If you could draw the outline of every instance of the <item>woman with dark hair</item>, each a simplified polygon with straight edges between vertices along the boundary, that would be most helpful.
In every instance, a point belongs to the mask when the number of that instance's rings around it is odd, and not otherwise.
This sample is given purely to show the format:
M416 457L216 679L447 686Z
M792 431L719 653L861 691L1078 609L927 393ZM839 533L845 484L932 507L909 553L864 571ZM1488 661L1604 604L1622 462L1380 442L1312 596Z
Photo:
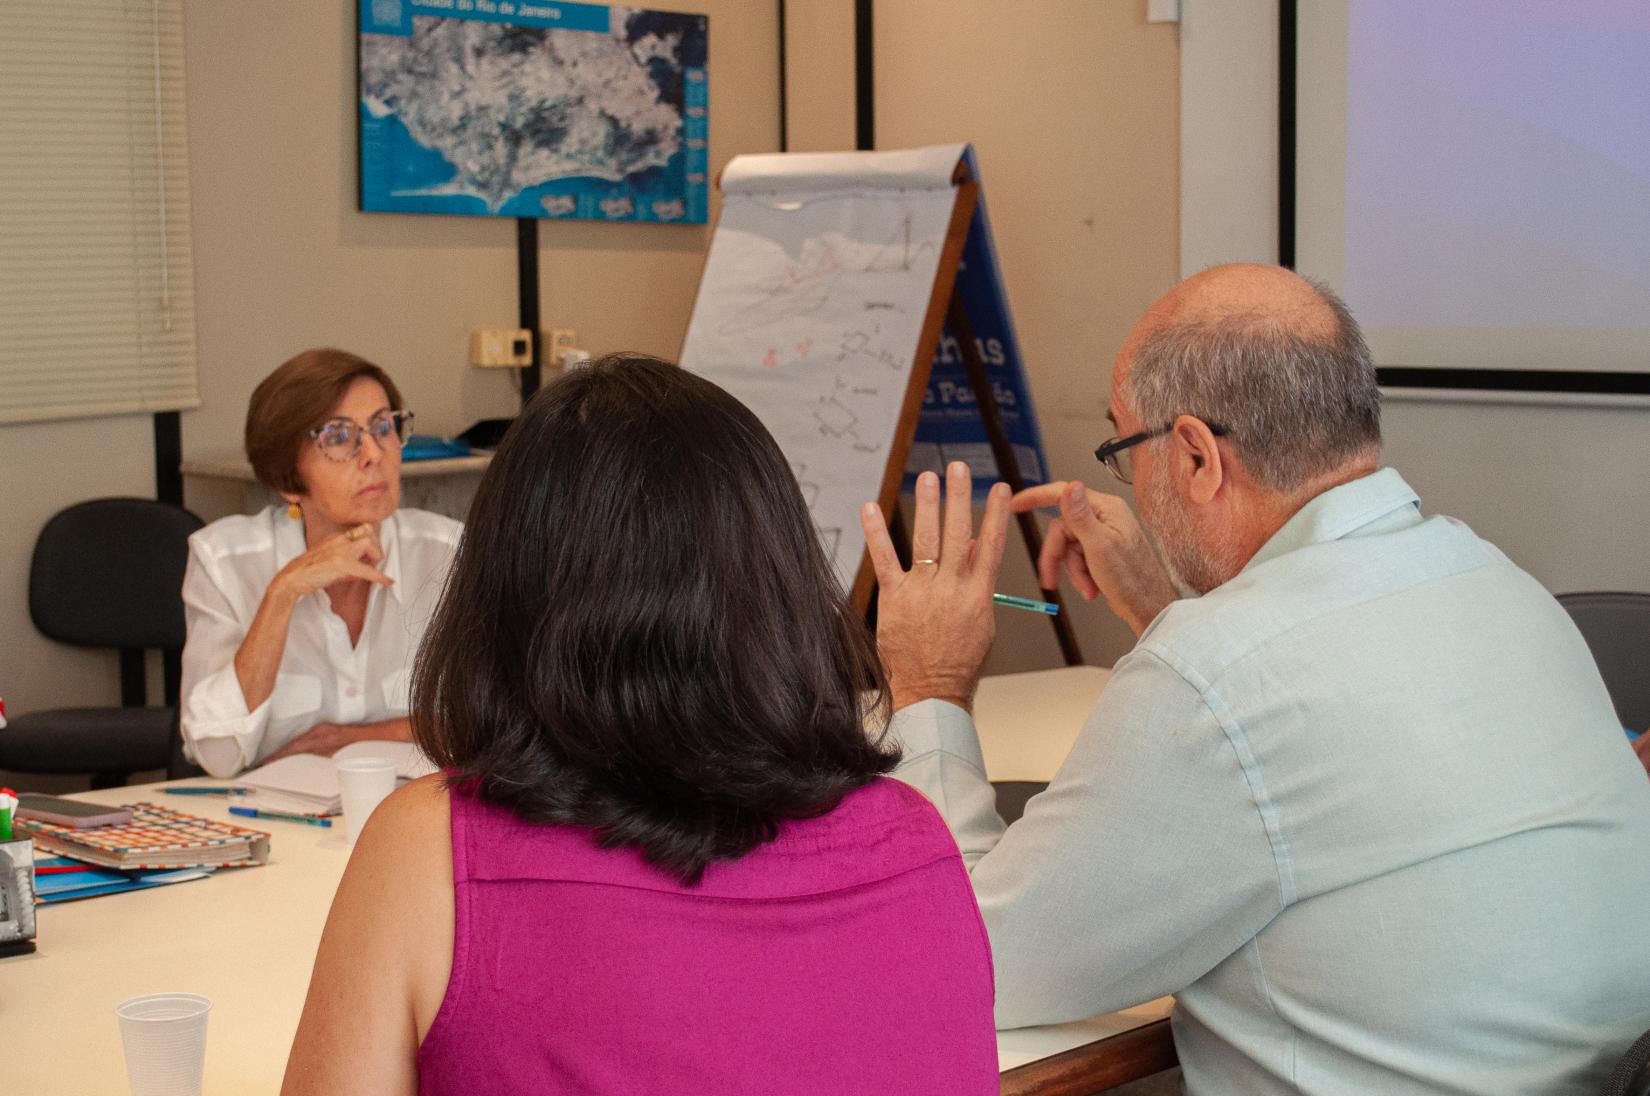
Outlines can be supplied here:
M375 812L355 850L331 911L286 1075L285 1093L986 1093L998 1090L988 945L957 848L931 804L886 777L899 751L864 731L868 711L886 716L886 688L869 637L842 597L786 460L749 410L711 383L654 358L613 355L541 391L505 438L477 493L451 579L418 659L413 720L415 738L445 771L396 792Z
M459 523L439 515L400 507L401 448L412 415L386 371L359 356L334 348L302 351L272 372L255 388L246 413L245 448L255 476L284 501L256 514L225 517L192 535L183 591L188 633L183 655L181 728L186 754L220 778L295 752L329 755L355 740L409 740L408 704L413 652L433 609L461 532Z

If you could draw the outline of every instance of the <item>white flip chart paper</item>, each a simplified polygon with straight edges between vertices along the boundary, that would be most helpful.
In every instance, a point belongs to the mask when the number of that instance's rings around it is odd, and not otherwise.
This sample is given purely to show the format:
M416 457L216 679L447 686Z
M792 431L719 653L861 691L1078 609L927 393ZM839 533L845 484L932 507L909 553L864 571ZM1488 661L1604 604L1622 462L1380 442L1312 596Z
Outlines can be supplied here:
M782 155L737 158L723 175L724 206L711 246L682 355L682 365L718 384L750 407L776 439L790 462L844 590L851 589L865 547L857 510L879 493L957 194L951 181L962 145L904 152Z

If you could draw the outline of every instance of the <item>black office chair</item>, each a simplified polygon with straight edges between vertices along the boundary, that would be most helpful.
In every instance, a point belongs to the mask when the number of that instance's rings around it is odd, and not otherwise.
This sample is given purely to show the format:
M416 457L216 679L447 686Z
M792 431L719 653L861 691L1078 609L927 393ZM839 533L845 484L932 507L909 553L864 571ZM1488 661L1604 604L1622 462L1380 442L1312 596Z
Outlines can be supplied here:
M993 785L998 813L1007 824L1014 824L1023 814L1026 806L1030 799L1048 787L1047 782L1027 781L994 781Z
M1650 593L1598 592L1559 595L1558 600L1571 615L1593 655L1623 726L1640 732L1650 728Z
M1646 1032L1633 1043L1618 1064L1605 1085L1602 1096L1650 1096L1650 1032Z
M49 638L78 646L118 648L120 657L121 708L58 708L15 716L0 734L0 770L24 773L92 773L94 789L124 785L132 773L165 768L172 777L188 770L182 756L177 709L185 628L181 586L187 558L187 538L204 523L183 507L135 497L87 501L67 508L50 519L37 538L29 573L29 612L36 629ZM148 708L144 660L151 647L163 651L165 707Z

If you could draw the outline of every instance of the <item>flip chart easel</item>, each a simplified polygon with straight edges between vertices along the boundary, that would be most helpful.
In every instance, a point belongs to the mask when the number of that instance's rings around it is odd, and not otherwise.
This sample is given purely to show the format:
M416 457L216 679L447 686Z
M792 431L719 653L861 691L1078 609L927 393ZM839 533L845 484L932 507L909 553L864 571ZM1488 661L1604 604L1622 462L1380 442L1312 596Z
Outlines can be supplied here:
M793 467L826 549L856 609L867 610L876 583L856 517L860 503L872 496L895 521L896 543L904 538L898 523L899 494L941 334L950 322L1001 478L1017 491L1026 486L958 287L959 268L981 195L962 144L891 152L762 155L735 158L718 181L725 197L681 355L682 366L713 380L747 404L773 433ZM1081 664L1081 654L1063 608L1050 622L1067 664ZM1034 562L1042 548L1034 515L1024 514L1017 523ZM1043 599L1062 605L1058 590L1043 590Z

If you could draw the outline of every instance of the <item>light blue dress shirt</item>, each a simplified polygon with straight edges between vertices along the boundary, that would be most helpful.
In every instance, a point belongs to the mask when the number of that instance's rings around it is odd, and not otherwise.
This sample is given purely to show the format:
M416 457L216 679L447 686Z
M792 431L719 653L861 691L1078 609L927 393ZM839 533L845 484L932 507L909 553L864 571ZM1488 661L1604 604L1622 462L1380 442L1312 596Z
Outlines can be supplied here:
M1561 607L1532 579L1456 520L1421 516L1417 496L1393 470L1382 470L1319 495L1295 515L1228 584L1165 609L1122 660L1054 782L1007 831L996 814L971 719L954 705L926 700L894 717L907 757L896 774L929 795L948 820L969 864L994 951L1000 1027L1063 1021L1176 993L1174 1033L1189 1093L1591 1095L1631 1040L1650 1026L1650 786L1634 758L1585 644Z

